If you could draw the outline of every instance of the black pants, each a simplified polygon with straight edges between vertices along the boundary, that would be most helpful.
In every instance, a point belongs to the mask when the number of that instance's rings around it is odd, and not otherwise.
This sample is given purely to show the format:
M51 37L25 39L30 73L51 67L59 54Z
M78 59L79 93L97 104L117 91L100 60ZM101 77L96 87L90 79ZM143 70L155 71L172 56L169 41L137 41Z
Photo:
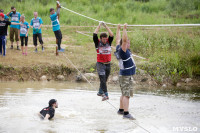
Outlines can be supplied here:
M37 46L37 38L38 38L41 45L43 45L42 34L40 33L36 34L33 34L33 42L34 46Z
M28 44L28 35L27 37L23 37L21 36L20 38L21 42L21 46L24 46L24 40L25 42L25 46L29 45Z
M107 93L107 81L110 74L110 68L111 70L110 65L111 64L105 64L98 62L97 63L97 69L100 81L100 88L104 91L102 92Z
M62 34L60 30L56 30L58 31L54 31L55 36L57 40L58 50L62 49L61 48Z

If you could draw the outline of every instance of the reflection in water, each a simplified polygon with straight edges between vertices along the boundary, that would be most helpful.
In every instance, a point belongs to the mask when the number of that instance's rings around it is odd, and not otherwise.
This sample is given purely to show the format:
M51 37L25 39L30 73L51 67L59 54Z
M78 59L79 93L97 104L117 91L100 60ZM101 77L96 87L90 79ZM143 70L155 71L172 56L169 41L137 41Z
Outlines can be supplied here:
M106 102L102 102L100 97L96 97L96 92L94 88L90 88L86 83L82 84L78 83L60 82L27 82L23 83L13 82L8 82L4 83L0 83L0 132L46 132L50 133L63 132L114 132L126 132L141 133L145 131L136 125L137 123L153 133L167 133L174 132L174 128L179 127L197 127L200 132L200 115L199 88L181 89L153 89L149 90L142 88L135 90L135 95L130 101L130 111L136 118L135 124L128 120L122 119L122 116L117 115L116 110ZM58 99L59 107L56 111L54 119L50 121L41 121L37 115L38 112L44 107L48 105L48 101L53 98ZM111 92L109 100L114 106L119 107L119 98L121 94L118 86L109 86Z

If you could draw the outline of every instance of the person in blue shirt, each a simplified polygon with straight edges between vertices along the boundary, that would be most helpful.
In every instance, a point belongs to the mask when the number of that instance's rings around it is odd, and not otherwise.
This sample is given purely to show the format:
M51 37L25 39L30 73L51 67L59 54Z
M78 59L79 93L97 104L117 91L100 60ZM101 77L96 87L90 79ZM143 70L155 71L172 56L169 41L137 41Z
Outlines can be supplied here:
M40 43L42 47L42 51L44 51L43 43L42 36L42 31L41 26L42 28L43 23L42 19L39 17L38 16L38 12L34 12L34 18L32 19L30 25L32 29L33 27L33 43L35 47L35 52L39 51L38 50L37 47L37 38L38 38Z
M19 40L18 35L19 37L18 32L19 26L17 25L11 25L10 28L10 37L11 45L11 49L13 49L14 35L15 37L15 39L17 43L17 50L20 50L19 45ZM20 17L21 16L19 12L16 12L16 9L13 5L11 8L11 11L6 14L7 16L11 17L11 22L14 22L19 23Z
M23 14L20 18L20 23L23 25L20 25L19 33L20 37L21 43L22 54L27 56L27 50L28 42L28 38L29 26L28 22L25 21L25 17ZM24 43L25 45L25 53L24 50ZM25 44L24 42L25 40Z
M60 15L60 7L61 9L60 5L57 10L57 12L55 12L54 8L50 8L50 15L51 13L50 17L52 24L52 28L54 33L57 40L57 43L56 41L58 48L58 52L64 52L64 49L61 48L62 34L60 28L60 24L58 18L59 13Z
M124 24L123 35L121 40L120 30L120 26L119 24L117 29L116 36L116 41L117 45L115 54L119 62L120 71L119 74L119 81L122 94L120 98L120 107L117 113L120 115L123 115L123 118L126 119L135 120L135 119L129 112L129 98L133 96L132 83L132 78L135 73L136 69L135 63L130 50L130 40L128 40L127 33L127 24Z
M9 17L5 14L4 15L4 20L5 20L9 21ZM4 10L2 9L0 9L0 13L4 13Z

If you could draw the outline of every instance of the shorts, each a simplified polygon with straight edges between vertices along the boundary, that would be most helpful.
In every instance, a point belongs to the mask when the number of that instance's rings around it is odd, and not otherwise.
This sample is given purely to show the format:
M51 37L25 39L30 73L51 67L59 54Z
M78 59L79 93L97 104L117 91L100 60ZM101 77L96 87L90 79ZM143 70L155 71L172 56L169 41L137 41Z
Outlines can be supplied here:
M10 41L13 42L14 42L14 37L15 35L15 40L18 41L19 41L18 34L18 30L20 29L14 28L10 28Z
M124 76L120 75L119 77L119 81L122 94L122 96L133 97L133 80L132 76Z

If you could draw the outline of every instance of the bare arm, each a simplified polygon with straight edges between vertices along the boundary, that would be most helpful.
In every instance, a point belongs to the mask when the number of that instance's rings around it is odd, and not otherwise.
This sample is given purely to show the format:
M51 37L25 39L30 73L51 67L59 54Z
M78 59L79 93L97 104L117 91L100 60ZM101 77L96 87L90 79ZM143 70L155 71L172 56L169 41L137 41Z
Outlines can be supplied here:
M40 30L42 26L42 23L39 28Z
M13 25L22 25L20 23L12 22L10 23Z
M95 30L94 33L97 34L98 34L100 27L101 27L101 23L99 23L99 24Z
M60 7L61 9L60 5L57 9L57 14L60 15Z
M28 29L26 34L26 38L28 36L29 28Z
M123 34L122 39L122 49L125 53L127 49L127 43L128 39L127 34L127 30L126 30L127 28L127 24L124 24Z
M47 120L49 119L50 115L48 114L47 113L44 119Z
M116 45L119 45L120 43L121 38L120 29L121 27L119 23L118 25L116 35Z
M113 33L108 26L104 23L103 24L103 25L107 30L109 34L110 37L113 37L114 36Z
M9 11L6 15L9 16L9 15L12 11L13 10Z

